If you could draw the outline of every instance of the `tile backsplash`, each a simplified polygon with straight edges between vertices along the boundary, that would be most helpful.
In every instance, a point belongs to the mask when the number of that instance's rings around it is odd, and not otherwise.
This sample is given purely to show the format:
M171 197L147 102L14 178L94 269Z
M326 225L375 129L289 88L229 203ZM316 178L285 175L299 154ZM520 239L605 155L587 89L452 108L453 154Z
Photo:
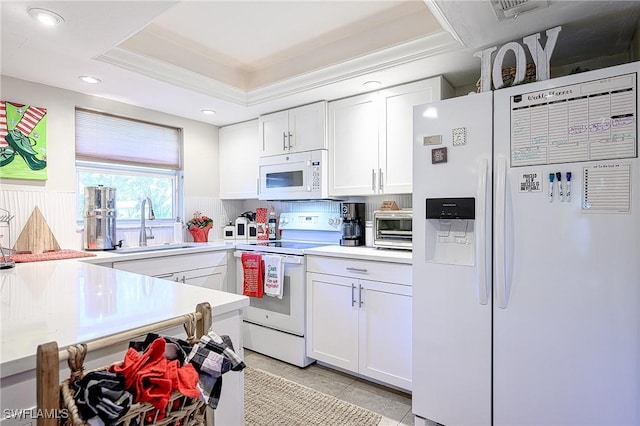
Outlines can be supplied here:
M242 204L241 210L238 214L248 210L254 211L259 207L265 207L269 209L273 206L277 214L284 212L301 212L305 211L316 212L330 212L340 213L341 201L274 201L245 200ZM347 197L342 201L351 202L362 202L366 203L366 220L373 220L373 211L378 210L383 201L395 201L399 207L406 209L412 207L412 194L399 194L397 195L383 195L360 197ZM223 205L229 202L223 201Z
M61 247L78 250L83 248L83 228L76 223L76 199L75 192L65 192L34 190L0 190L0 207L8 210L16 217L9 222L10 227L0 226L0 237L3 247L12 247L35 207L38 206ZM277 214L284 212L298 212L303 211L340 213L341 201L270 201L248 200L223 200L212 197L198 197L186 196L184 202L185 217L180 219L184 223L190 219L194 212L198 211L211 217L215 223L210 235L210 239L221 239L224 225L235 220L237 216L246 211L254 211L259 207L274 208ZM377 210L383 201L395 201L400 208L411 208L412 198L411 194L384 195L361 197L346 197L343 201L366 202L366 220L372 220L374 210ZM123 227L118 228L117 239L123 239L125 245L137 245L139 229L135 227ZM158 244L172 241L172 226L157 226L152 224L155 237L153 243ZM185 229L184 240L191 241L191 237Z
M36 206L38 207L61 248L78 249L82 247L82 234L78 232L75 220L75 192L40 191L18 190L0 190L0 207L10 211L15 217L10 222L8 235L3 234L2 241L3 247L13 247L21 232ZM3 232L7 230L2 228Z

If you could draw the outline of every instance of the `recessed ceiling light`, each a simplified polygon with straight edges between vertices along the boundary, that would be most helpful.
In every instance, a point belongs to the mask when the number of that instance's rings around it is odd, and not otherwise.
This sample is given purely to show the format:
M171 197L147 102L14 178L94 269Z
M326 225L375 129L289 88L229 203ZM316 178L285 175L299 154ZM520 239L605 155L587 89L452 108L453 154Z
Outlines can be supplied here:
M35 18L44 25L48 26L52 26L65 22L64 18L58 14L49 10L41 8L31 8L27 11L31 16Z
M367 89L375 89L381 87L381 85L382 85L380 81L370 80L372 81L367 81L362 85Z
M96 84L101 83L101 80L95 77L89 76L79 76L80 79L84 82L90 84Z
M208 115L212 115L216 114L216 111L214 110L202 109L204 110L201 110L202 113Z

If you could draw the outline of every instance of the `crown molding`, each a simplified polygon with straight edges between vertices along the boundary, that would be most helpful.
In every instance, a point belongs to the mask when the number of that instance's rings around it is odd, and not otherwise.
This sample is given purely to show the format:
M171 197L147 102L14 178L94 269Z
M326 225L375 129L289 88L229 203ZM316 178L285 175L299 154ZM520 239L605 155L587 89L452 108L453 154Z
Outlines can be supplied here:
M427 6L431 13L435 18L441 26L445 30L463 47L469 47L462 39L462 38L455 29L447 17L441 6L438 4L438 0L424 0L425 5Z
M248 106L255 105L341 82L430 57L439 54L459 49L459 46L448 33L443 31L379 51L318 70L307 73L265 86L248 92Z
M443 53L461 48L448 32L442 31L427 36L333 65L279 81L248 92L219 81L166 62L119 47L114 48L95 59L177 86L222 99L246 107L257 105L321 87L330 85Z
M94 59L114 65L173 85L215 97L243 106L247 106L247 93L243 90L217 80L172 64L119 47L115 47L107 52L94 58Z

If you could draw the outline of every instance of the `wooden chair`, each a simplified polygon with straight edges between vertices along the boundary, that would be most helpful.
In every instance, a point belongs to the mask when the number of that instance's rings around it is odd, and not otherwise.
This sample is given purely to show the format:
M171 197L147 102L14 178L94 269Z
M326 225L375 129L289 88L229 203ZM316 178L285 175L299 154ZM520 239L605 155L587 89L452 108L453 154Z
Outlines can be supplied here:
M67 360L72 377L82 377L84 357L87 353L120 343L127 342L151 332L158 332L173 327L183 325L188 336L192 337L192 343L208 332L212 322L212 316L210 304L206 302L197 305L195 312L176 318L159 322L110 336L71 346L62 350L58 348L57 342L49 342L38 346L36 359L37 403L38 412L46 414L37 418L37 426L57 426L61 421L60 417L53 414L63 413L62 409L68 407L63 398L63 388L66 384L60 381L60 362ZM128 425L129 421L135 416L152 409L150 405L146 403L140 404L136 402L125 416L124 424ZM168 411L167 417L161 421L153 423L160 426L176 421L176 417L181 415L175 412L172 419ZM69 413L68 423L78 426L84 424L79 418L76 411L74 416ZM205 412L212 414L213 410L206 410L206 405L203 401L199 409L203 418ZM204 420L205 424L213 425L213 417ZM137 414L131 410L138 410ZM174 395L171 401L178 396ZM189 426L184 421L184 426Z

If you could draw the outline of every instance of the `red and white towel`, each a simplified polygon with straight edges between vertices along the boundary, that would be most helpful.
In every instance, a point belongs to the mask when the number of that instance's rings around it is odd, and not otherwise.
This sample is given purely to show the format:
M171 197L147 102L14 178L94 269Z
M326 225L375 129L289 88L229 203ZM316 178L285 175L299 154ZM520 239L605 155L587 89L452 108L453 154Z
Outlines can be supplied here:
M262 298L264 293L263 276L264 277L262 255L259 253L253 253L243 252L241 258L243 273L243 294L250 297Z
M277 255L266 255L264 258L265 278L264 283L265 289L264 291L266 295L276 297L282 300L283 292L283 266L282 257Z

